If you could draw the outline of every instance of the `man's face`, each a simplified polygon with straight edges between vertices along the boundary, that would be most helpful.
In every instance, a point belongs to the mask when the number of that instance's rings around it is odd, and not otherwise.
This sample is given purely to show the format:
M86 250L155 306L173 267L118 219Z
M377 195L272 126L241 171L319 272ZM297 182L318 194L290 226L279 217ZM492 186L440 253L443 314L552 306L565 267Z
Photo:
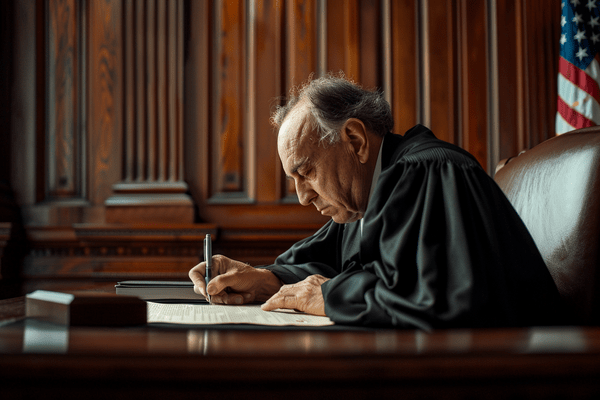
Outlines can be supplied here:
M353 150L353 146L347 141L343 140L333 145L320 145L316 130L311 129L310 118L307 107L300 105L291 111L284 121L279 131L278 142L278 151L286 175L294 181L299 200L302 205L313 204L321 214L329 216L337 223L346 223L355 221L362 218L368 199L369 185L364 185L364 174L362 166Z

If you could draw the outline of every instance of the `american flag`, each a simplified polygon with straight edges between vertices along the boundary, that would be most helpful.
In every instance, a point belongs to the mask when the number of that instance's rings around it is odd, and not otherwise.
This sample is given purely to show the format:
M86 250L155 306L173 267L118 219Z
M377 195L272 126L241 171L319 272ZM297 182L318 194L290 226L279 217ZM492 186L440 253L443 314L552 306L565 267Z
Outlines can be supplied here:
M556 133L561 134L572 130L595 125L600 125L600 65L598 61L598 51L600 47L600 11L597 5L598 0L565 0L562 5L560 48L558 83L558 103L556 121Z

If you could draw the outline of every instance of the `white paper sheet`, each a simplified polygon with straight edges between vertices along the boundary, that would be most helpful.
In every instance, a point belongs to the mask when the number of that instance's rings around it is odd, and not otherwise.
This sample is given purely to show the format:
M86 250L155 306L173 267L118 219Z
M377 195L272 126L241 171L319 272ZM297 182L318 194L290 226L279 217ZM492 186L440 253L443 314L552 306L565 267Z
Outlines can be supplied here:
M218 324L250 324L276 326L325 326L334 324L328 317L316 316L290 310L263 311L259 305L244 305L240 306L228 305L188 304L173 304L148 302L148 323L197 324L201 325Z

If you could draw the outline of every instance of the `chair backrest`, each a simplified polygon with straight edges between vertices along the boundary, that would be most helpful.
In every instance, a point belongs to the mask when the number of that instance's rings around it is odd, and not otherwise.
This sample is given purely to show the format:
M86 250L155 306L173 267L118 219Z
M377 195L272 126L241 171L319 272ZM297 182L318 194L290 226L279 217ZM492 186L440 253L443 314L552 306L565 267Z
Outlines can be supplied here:
M505 193L526 225L545 261L562 297L582 324L600 325L600 126L575 131L548 140L512 159L496 172L494 179Z

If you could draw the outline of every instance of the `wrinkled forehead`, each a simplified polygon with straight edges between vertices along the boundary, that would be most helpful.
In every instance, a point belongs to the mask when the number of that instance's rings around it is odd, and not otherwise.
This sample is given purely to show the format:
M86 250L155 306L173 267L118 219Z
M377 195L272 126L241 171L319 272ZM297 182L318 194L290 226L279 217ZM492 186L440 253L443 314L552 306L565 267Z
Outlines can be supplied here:
M290 152L295 152L313 143L316 137L308 107L300 103L290 111L284 120L278 132L278 149L280 156L289 155Z

